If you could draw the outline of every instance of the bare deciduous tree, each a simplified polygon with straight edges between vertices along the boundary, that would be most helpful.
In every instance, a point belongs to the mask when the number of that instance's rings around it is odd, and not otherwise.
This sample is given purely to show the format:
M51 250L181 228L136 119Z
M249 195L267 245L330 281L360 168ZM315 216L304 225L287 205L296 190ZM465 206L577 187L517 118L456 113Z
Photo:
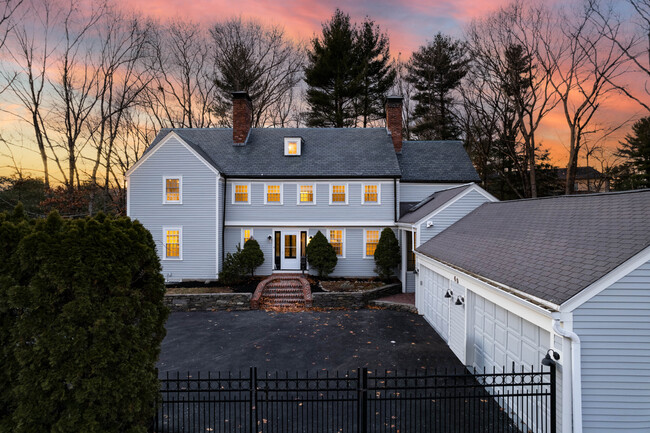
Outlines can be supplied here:
M492 110L511 110L515 117L513 125L518 134L511 139L509 154L513 161L514 167L519 171L527 196L537 197L536 162L536 154L539 146L536 134L541 122L556 105L558 100L549 79L553 71L538 67L540 52L544 39L554 31L546 18L549 12L545 7L532 5L517 0L482 19L473 21L466 32L475 67L479 69L482 78L475 75L474 79L484 80L489 93L485 94L472 93L472 98L478 98L479 103L487 97L492 99L488 104ZM521 152L517 150L516 140L520 138L523 146L523 163L515 160ZM503 119L507 112L492 114ZM471 100L465 98L466 103L472 104Z
M565 194L574 193L576 171L579 156L586 134L595 134L599 130L593 127L594 116L607 96L617 88L610 84L625 72L624 65L625 58L623 52L617 49L617 44L602 33L593 22L594 10L592 1L588 0L579 11L562 11L555 15L554 28L559 30L549 34L541 39L544 45L540 57L540 63L551 78L551 82L560 100L560 104L569 130L569 157L567 167L566 185Z
M286 103L288 94L293 99L292 89L299 83L304 64L304 49L285 36L283 29L276 27L263 27L260 23L253 21L243 21L240 17L218 23L210 29L214 52L215 81L218 91L214 109L225 117L231 106L231 92L236 91L247 91L251 97L253 110L253 126L258 127L273 123L273 118L277 118L278 113L274 113L275 109Z

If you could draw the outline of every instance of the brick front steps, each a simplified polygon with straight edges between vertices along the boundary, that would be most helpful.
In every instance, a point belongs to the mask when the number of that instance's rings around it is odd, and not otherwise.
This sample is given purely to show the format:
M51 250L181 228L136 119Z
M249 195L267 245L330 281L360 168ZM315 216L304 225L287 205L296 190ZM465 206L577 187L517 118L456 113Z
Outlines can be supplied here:
M312 306L312 296L309 282L300 274L275 274L265 279L259 283L251 300L251 309L268 308L308 308Z

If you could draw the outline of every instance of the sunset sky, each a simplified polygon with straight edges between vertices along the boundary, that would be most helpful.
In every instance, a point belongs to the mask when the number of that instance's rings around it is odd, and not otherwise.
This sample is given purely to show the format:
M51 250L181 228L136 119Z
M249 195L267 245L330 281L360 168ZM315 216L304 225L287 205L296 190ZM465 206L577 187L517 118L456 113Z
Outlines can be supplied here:
M285 1L239 0L235 1L195 0L120 0L126 9L132 8L146 15L164 20L179 18L191 20L204 24L235 16L254 19L266 24L281 25L292 39L307 40L320 32L322 23L330 18L337 6L350 15L354 21L361 21L366 15L376 21L390 38L392 56L407 59L412 52L432 38L438 32L461 38L466 25L474 18L479 17L506 3L506 0L413 0L400 2L385 0L361 0L353 2L343 2L331 0L289 0ZM612 150L630 129L632 121L644 115L638 105L621 95L613 94L603 101L595 122L603 128L628 123L606 139L606 146ZM567 147L568 135L565 117L559 109L547 117L539 131L542 145L551 151L551 162L560 166L566 163L568 156ZM16 155L24 167L39 166L37 155L26 153ZM5 117L0 120L0 127L7 128L19 127ZM634 85L642 86L643 79Z

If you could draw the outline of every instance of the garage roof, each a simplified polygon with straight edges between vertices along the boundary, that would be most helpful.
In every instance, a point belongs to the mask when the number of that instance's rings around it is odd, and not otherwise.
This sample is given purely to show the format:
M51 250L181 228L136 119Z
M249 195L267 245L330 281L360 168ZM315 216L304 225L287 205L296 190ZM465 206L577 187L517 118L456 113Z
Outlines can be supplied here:
M650 189L626 192L555 197L486 203L419 247L417 251L427 256L559 305L568 300L650 245Z

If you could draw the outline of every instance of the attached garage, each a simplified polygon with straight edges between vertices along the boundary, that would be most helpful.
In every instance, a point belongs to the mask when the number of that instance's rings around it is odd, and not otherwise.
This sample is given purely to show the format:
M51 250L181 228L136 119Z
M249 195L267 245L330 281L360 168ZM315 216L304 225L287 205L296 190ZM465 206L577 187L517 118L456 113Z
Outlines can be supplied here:
M482 370L532 366L538 369L547 352L559 356L556 387L558 432L569 433L650 432L650 370L648 360L650 347L650 190L637 191L485 203L416 249L416 271L419 276L416 292L417 307L464 364ZM517 407L508 407L513 414L519 415Z

